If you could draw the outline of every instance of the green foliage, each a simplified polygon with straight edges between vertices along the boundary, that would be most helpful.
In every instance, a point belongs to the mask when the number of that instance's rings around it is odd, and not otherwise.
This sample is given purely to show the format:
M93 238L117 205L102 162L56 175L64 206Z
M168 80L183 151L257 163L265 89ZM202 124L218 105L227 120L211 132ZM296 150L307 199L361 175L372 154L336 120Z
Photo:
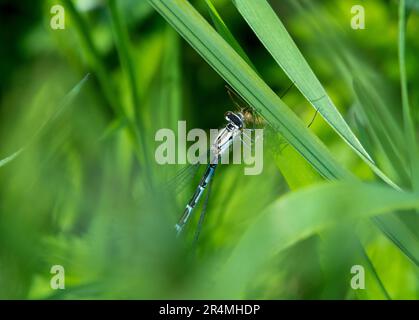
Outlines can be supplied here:
M351 8L357 1L213 1L209 0L89 1L61 0L66 10L66 30L49 30L50 8L56 2L44 0L32 18L33 30L23 29L12 48L21 47L28 59L10 59L15 71L4 73L0 112L0 242L0 298L59 299L181 299L186 298L323 299L419 299L419 220L417 131L419 96L414 89L419 82L419 63L414 54L419 48L414 29L419 27L415 1L385 2L374 0L364 4L367 17L367 30L350 30ZM159 166L154 160L156 130L163 128L176 129L178 120L188 120L188 128L199 127L206 129L222 126L224 111L234 108L223 86L227 83L266 121L263 174L245 177L242 165L220 166L214 178L202 233L195 247L192 243L201 204L182 238L176 239L173 226L197 184L201 170L193 179L192 169L173 182L178 166ZM367 290L353 290L350 285L352 265L365 266ZM50 286L52 265L65 267L66 290L53 290ZM292 81L296 88L279 98ZM309 126L315 111L318 115Z

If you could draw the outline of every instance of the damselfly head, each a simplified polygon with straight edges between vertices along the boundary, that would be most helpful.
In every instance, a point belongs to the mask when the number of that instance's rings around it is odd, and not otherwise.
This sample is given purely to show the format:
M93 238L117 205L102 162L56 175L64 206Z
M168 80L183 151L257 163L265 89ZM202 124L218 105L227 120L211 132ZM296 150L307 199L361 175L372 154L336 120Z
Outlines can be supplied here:
M240 112L235 112L227 111L225 115L225 119L239 129L243 129L245 125L245 120L244 115Z

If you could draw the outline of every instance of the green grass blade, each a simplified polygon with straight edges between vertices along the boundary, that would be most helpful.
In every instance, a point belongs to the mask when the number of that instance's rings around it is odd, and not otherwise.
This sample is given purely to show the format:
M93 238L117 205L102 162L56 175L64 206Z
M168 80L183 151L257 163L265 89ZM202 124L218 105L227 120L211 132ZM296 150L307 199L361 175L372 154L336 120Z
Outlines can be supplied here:
M57 119L62 112L70 105L79 93L83 86L89 78L89 73L77 84L73 87L70 91L63 99L57 108L50 117L46 119L32 136L30 140L23 146L19 150L8 156L0 161L0 167L1 167L9 163L15 159L30 145L44 132L49 125L53 123L55 119Z
M405 225L397 215L393 214L385 217L377 217L373 218L373 219L379 228L392 242L396 244L399 249L414 263L419 267L419 240L417 236Z
M133 141L134 151L139 162L146 166L148 152L142 151L147 148L146 140L144 134L140 134L136 123L127 113L116 93L115 87L111 80L110 73L107 69L94 41L89 25L81 14L76 8L74 4L71 0L62 0L65 6L74 22L75 27L84 47L88 62L96 75L100 84L104 97L106 98L107 104L115 114L122 122L127 123L127 128L129 132L130 136ZM122 34L125 32L121 23L119 23L114 31ZM118 47L120 55L124 55L123 59L128 59L123 51L125 48ZM147 170L145 170L148 184L152 183ZM122 44L118 41L117 45L127 45L127 40L125 39ZM115 7L114 14L119 15ZM135 87L131 80L131 88ZM129 64L129 60L124 60ZM140 147L144 149L140 151ZM136 94L136 89L133 94Z
M330 179L342 178L346 179L354 177L348 171L338 164L324 145L300 120L236 52L208 23L193 7L187 0L166 1L158 0L148 0L152 5L229 84L250 105L275 129L323 176Z
M97 48L94 43L88 24L76 8L71 0L63 0L66 9L70 14L71 18L74 20L74 24L80 38L83 43L88 61L90 65L93 69L100 83L103 93L107 100L108 104L116 114L122 117L122 112L120 109L119 103L116 97L114 88L110 80L109 73L104 64Z
M319 47L325 60L336 66L337 77L349 87L355 86L355 84L363 90L364 100L368 100L367 104L362 103L362 109L359 103L355 103L357 116L361 117L366 120L363 126L362 130L375 139L377 143L383 144L383 152L387 152L394 153L394 149L388 147L397 146L398 150L395 155L405 161L405 157L404 138L403 133L397 121L391 111L391 102L387 99L391 96L387 93L383 94L384 86L382 80L375 76L372 76L376 73L366 64L358 58L354 48L348 45L348 39L342 40L334 33L335 24L333 24L331 14L325 15L323 19L318 19L326 13L314 4L307 2L303 7L299 1L289 1L289 4L296 8L297 13L306 24L305 28L311 28L311 37L317 37ZM394 169L393 176L395 172L397 178L399 171L404 177L406 167L400 166L395 163L386 163ZM386 181L386 178L378 168L371 163L367 162L374 171ZM375 149L366 147L367 142L360 139L364 147L371 156ZM381 158L377 158L382 166L385 160ZM398 184L404 178L397 180ZM378 113L381 117L376 117Z
M353 297L357 299L391 299L379 276L372 262L369 258L364 249L363 245L354 230L359 228L352 225L340 225L332 229L329 229L319 234L321 241L319 244L320 248L318 249L322 266L322 272L333 279L328 285L328 290L322 291L321 299L333 299L345 296L350 299ZM365 270L365 280L368 290L354 290L350 287L348 277L341 277L342 274L348 274L352 267L352 265L361 264ZM362 223L363 226L368 223Z
M205 0L209 12L214 25L219 34L223 37L226 42L229 43L232 48L236 50L236 51L248 64L250 66L256 71L257 71L255 67L246 53L229 29L226 24L221 17L211 0Z
M139 121L138 110L140 106L140 100L138 92L138 88L135 63L132 58L131 51L129 44L129 38L128 31L121 18L120 13L115 0L108 0L109 12L110 12L114 36L118 53L122 66L122 67L128 78L128 82L131 96L132 100L135 121Z
M148 156L149 154L149 150L143 121L140 116L139 110L140 106L140 100L139 96L137 76L135 72L135 63L132 57L130 48L128 31L120 15L120 13L115 0L108 0L109 9L111 17L116 46L122 66L128 78L128 82L131 96L134 114L134 120L130 121L132 129L137 140L140 142L141 148L142 159L146 168L151 168L150 164L151 162ZM144 170L148 183L153 183L149 173L149 170Z
M281 173L284 178L289 186L290 190L296 190L309 185L319 182L323 181L322 177L305 161L303 157L287 144L281 146L279 143L278 150L274 150L274 156L275 162Z
M417 191L419 190L419 180L418 153L416 141L414 124L411 115L407 85L407 80L405 60L405 44L406 22L406 5L405 0L400 0L399 5L399 39L398 43L399 59L400 75L403 117L406 141L409 146L408 151L409 155L411 175L413 188Z
M367 264L367 268L372 275L376 282L376 285L378 285L385 298L388 300L392 300L392 299L385 286L377 271L375 267L364 248L361 242L359 242L359 246L358 249L361 253L364 259L363 259L366 263Z
M294 42L282 23L270 6L267 1L239 0L233 0L233 2L241 14L273 57L305 97L340 136L366 161L370 163L374 163L370 156L349 127L335 106Z
M403 146L402 142L404 141L402 131L397 128L393 118L386 108L383 108L380 102L380 98L376 95L371 85L364 80L358 79L354 79L353 83L353 87L359 102L358 112L364 116L368 124L368 129L372 134L376 144L380 145L394 170L398 173L399 179L403 182L410 181L410 177L407 170L408 165L403 152L400 150ZM380 119L375 115L380 114ZM394 121L385 121L388 119ZM401 133L400 137L398 133Z
M182 76L180 50L180 37L169 25L164 35L165 39L165 47L162 65L163 67L161 78L161 107L160 105L161 112L167 112L169 120L166 124L169 123L169 128L177 129L178 121L182 116L181 112L182 108Z
M245 279L251 279L260 267L277 253L301 240L339 224L344 225L349 225L359 220L398 210L415 208L419 208L419 199L415 194L397 191L391 188L373 184L333 182L318 184L313 187L287 194L269 207L256 223L252 224L242 237L226 264L224 269L220 271L217 283L228 289L225 293L228 298L239 298L246 285ZM419 242L413 238L408 240L412 243L411 250L417 259L419 256Z
M1 160L0 161L0 167L1 167L7 164L12 161L20 155L24 150L24 148L20 148L19 150L10 155L6 157Z

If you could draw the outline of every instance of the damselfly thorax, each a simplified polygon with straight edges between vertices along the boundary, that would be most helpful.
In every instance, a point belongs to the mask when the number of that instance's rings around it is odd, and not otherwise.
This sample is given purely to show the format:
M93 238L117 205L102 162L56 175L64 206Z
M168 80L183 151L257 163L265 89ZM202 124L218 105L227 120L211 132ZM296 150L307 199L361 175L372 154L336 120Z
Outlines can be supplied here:
M244 115L240 112L233 112L229 111L225 114L225 118L227 121L227 125L221 130L213 143L211 147L211 151L214 157L214 161L218 161L222 154L227 151L232 144L235 138L237 138L242 132L245 126L245 120Z

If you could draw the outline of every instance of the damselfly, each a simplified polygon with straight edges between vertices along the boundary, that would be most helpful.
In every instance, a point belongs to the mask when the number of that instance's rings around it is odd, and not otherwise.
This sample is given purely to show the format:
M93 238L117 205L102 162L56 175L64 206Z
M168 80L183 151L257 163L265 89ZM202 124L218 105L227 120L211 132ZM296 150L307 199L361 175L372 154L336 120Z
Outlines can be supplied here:
M177 233L180 234L188 221L194 209L198 203L202 195L213 177L217 167L223 154L228 151L236 138L241 135L245 125L245 118L242 112L232 112L230 111L225 114L225 118L227 121L227 125L219 133L211 147L211 157L210 162L206 169L204 174L194 194L186 206L183 214L175 226Z
M230 87L226 86L228 94L233 102L239 110L234 112L228 111L225 115L226 125L220 132L212 144L210 149L211 159L193 195L187 204L182 215L175 226L177 235L181 234L203 194L212 180L216 169L220 162L221 157L228 152L234 141L242 135L247 123L251 122L254 124L262 124L261 118L254 114L249 106ZM195 242L199 234L203 216L206 208L203 208L197 231L195 235ZM234 100L233 95L243 101L246 106L244 108ZM317 109L316 112L308 127L310 127L314 120L317 114ZM286 94L294 84L292 84L285 92ZM248 147L244 140L242 140L243 144Z

